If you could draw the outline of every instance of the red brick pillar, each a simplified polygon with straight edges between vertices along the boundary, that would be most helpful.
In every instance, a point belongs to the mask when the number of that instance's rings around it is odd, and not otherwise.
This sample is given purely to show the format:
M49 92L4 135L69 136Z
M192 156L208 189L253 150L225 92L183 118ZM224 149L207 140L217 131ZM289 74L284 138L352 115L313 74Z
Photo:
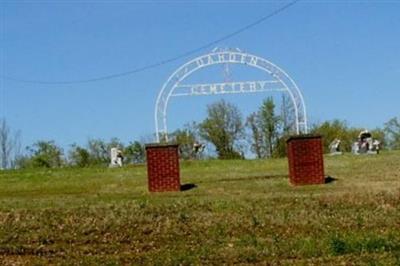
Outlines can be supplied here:
M287 141L287 150L289 166L289 170L290 182L295 185L314 184L320 184L325 183L324 169L322 140L321 136L295 136L289 138Z
M172 144L147 144L146 147L147 167L148 181L148 188L150 192L176 191L180 191L180 181L179 160L178 145Z

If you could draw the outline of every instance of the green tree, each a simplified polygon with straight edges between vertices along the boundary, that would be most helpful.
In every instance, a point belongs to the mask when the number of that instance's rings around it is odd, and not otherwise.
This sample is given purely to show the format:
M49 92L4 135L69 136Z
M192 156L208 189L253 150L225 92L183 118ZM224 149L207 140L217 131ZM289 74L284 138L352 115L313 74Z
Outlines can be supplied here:
M189 130L190 129L178 129L171 134L176 143L179 144L180 156L181 158L186 159L192 159L193 157L193 146L196 141L195 133L194 132Z
M210 142L215 146L218 158L225 159L242 158L241 152L237 150L235 146L236 142L243 136L244 130L241 114L236 106L225 101L222 100L213 104L212 104L207 107L207 117L199 126L199 130L201 137Z
M282 135L281 135L277 138L275 147L273 153L272 157L278 158L285 157L287 154L286 146L286 142L290 135L288 134L284 134Z
M337 138L341 140L341 147L342 151L350 151L352 143L356 140L359 133L361 129L350 129L345 121L342 121L337 119L332 121L326 121L320 124L313 125L310 133L312 134L321 135L323 138L323 142L324 152L329 152L329 146L332 141Z
M125 161L130 162L136 164L145 162L145 148L143 144L138 141L134 141L132 144L132 142L127 146L125 148L123 152L125 159Z
M87 151L89 151L91 164L96 165L107 165L110 161L110 154L111 148L115 147L123 151L124 150L124 146L122 142L117 138L112 138L109 142L99 139L89 139L87 145Z
M90 155L91 161L94 164L107 164L109 161L110 154L109 156L108 146L106 142L102 140L98 139L89 139L87 145L87 149Z
M87 149L81 147L75 144L73 144L71 149L69 153L69 158L73 166L82 167L87 167L91 165L92 163L90 154Z
M26 149L30 152L30 156L23 157L20 161L20 166L23 168L30 168L28 167L37 168L54 168L62 166L64 163L62 156L63 156L63 152L61 148L56 145L54 141L38 141L31 146Z
M257 158L274 157L280 157L286 154L285 138L283 132L283 117L275 114L275 105L271 96L264 100L257 113L252 113L247 120L247 125L250 129L252 138L251 150L256 154ZM286 113L285 118L287 122L287 133L288 135L291 129L290 119L290 115ZM289 112L291 108L285 107L285 111Z
M266 152L265 156L273 156L274 152L274 149L276 146L279 135L278 131L280 126L280 122L281 120L279 116L275 115L275 105L273 101L272 97L268 97L262 104L259 111L260 120Z
M389 120L389 121L385 123L384 127L384 131L386 135L387 143L390 149L400 149L400 122L396 117Z

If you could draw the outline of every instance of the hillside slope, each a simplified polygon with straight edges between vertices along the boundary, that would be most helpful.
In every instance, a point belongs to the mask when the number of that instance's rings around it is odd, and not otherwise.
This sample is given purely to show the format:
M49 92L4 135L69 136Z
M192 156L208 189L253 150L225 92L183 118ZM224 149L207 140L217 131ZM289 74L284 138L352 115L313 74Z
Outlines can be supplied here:
M288 183L287 159L239 161L194 161L181 163L181 184L195 184L195 188L183 192L150 194L147 190L146 170L144 166L129 166L119 169L96 168L6 171L0 172L0 260L3 265L60 264L172 265L183 264L285 264L365 264L400 265L400 152L384 152L377 156L351 156L325 157L325 172L335 180L323 185L293 187Z

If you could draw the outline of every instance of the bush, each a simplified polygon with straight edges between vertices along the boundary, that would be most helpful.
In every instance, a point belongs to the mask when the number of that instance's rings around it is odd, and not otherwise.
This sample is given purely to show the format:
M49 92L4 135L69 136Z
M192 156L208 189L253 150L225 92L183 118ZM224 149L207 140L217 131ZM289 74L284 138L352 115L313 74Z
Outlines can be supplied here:
M54 141L38 141L30 147L27 147L27 149L31 155L29 156L25 156L20 159L18 164L20 168L53 168L62 166L64 163L63 157L63 152L61 148L56 145Z

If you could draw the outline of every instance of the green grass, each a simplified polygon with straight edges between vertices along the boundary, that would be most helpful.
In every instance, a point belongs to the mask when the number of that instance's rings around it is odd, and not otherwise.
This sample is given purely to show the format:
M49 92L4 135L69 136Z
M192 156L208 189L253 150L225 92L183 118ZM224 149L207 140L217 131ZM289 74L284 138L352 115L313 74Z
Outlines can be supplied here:
M400 152L384 152L377 156L325 156L325 173L337 180L329 184L308 186L291 186L288 181L287 159L239 161L194 161L181 163L181 183L196 183L196 188L182 192L150 194L147 190L146 170L144 166L129 166L119 169L100 168L9 171L0 171L0 260L2 265L41 265L45 264L76 265L119 265L258 264L307 265L311 264L400 265Z

